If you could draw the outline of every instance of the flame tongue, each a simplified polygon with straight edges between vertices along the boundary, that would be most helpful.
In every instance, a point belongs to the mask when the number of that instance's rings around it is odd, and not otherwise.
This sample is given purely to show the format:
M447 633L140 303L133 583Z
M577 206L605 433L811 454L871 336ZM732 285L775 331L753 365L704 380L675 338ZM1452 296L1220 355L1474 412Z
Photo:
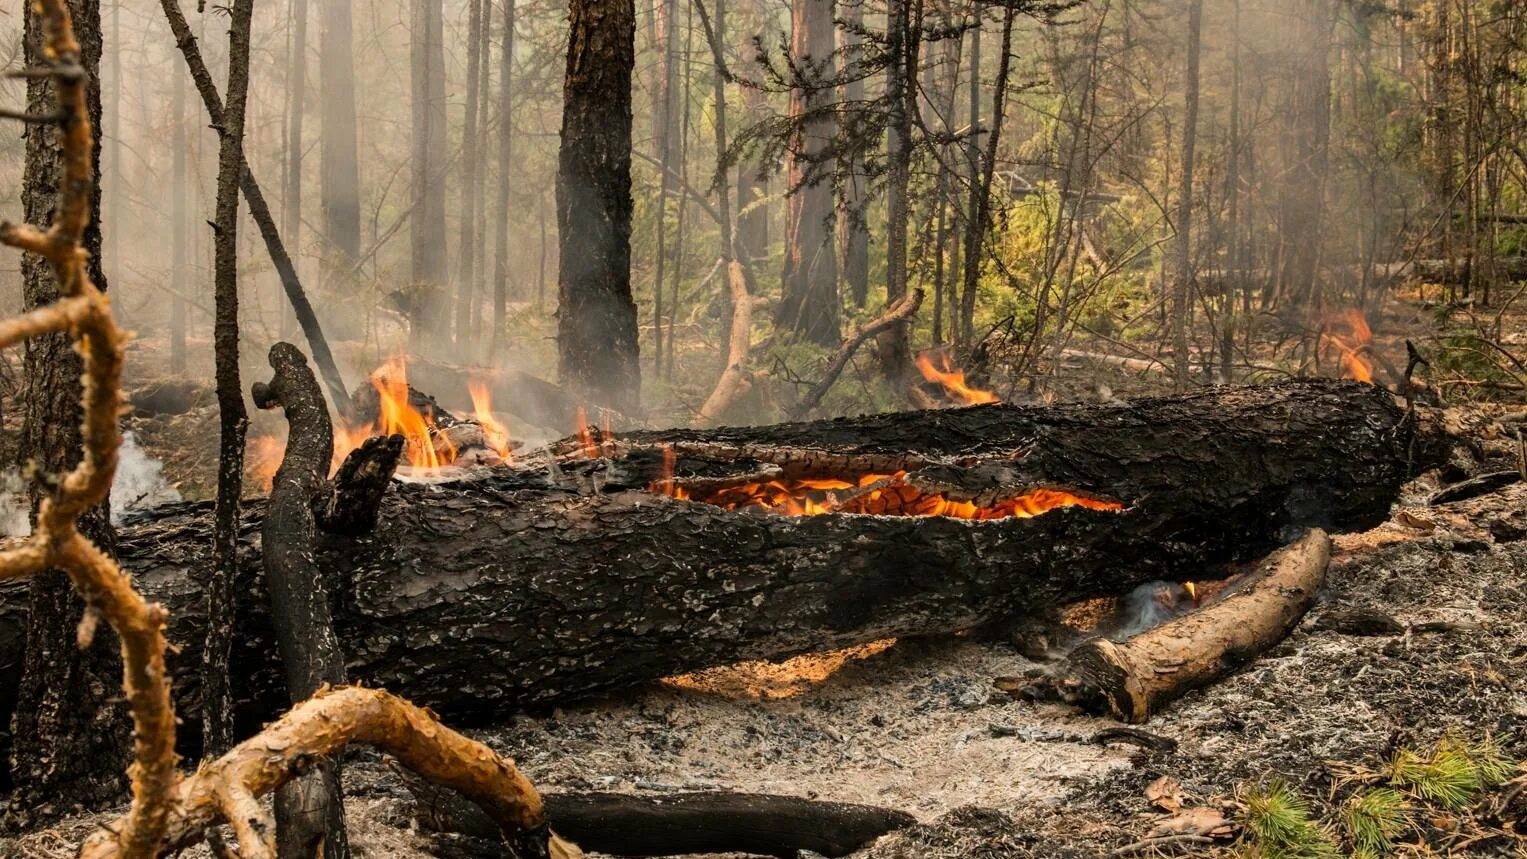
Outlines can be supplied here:
M446 436L433 432L435 421L433 415L426 415L410 403L405 361L401 358L392 358L370 376L370 382L379 394L379 414L376 427L381 434L399 434L405 436L407 457L410 466L425 469L437 469L455 460L456 448Z
M1372 332L1362 312L1356 309L1350 309L1328 317L1323 327L1322 336L1340 352L1343 369L1343 377L1371 384L1374 380L1371 356Z
M927 381L940 385L948 397L953 401L970 405L996 403L1000 401L993 392L972 387L967 383L964 371L953 366L952 362L947 350L937 349L923 352L916 357L916 366Z

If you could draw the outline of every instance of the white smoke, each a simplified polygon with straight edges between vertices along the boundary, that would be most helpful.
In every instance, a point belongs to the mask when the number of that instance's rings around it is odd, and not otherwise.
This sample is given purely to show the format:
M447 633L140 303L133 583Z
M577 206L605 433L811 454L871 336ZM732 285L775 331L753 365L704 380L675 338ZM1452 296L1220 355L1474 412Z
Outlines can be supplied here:
M125 432L119 456L119 463L111 490L113 524L120 524L122 517L129 512L148 509L164 504L182 500L181 493L163 477L163 464L149 457L137 443L134 433Z
M13 468L0 473L0 537L24 537L30 535L29 503L25 492L26 488L19 472Z

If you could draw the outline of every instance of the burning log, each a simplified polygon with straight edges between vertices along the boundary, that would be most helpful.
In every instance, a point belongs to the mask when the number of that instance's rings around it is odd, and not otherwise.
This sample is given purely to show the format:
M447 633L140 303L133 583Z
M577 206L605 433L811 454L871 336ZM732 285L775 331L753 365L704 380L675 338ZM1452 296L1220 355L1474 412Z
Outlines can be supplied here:
M1255 574L1226 590L1214 603L1119 642L1099 638L1079 646L1068 657L1056 685L1063 698L1094 713L1107 714L1127 722L1142 723L1181 695L1224 676L1284 639L1308 611L1324 581L1332 547L1328 535L1317 529L1269 557Z
M1145 581L1180 575L1185 569L1261 556L1302 528L1365 529L1381 523L1412 468L1409 449L1430 450L1390 395L1371 386L1335 381L1301 381L1122 403L1033 407L1002 405L757 427L631 433L599 440L590 459L576 438L553 446L558 458L493 469L452 469L393 485L382 499L377 531L363 536L319 534L312 557L334 592L333 616L351 677L386 686L453 717L501 716L507 709L604 693L655 679L739 660L780 658L894 637L940 634L1033 613L1090 596L1117 595ZM197 665L208 507L191 503L163 508L120 529L118 553L146 592L171 610L170 638L184 648L174 665ZM235 674L251 725L278 696L256 550L250 540ZM0 646L6 641L18 594L0 597ZM176 689L196 694L195 672L183 672ZM257 530L263 507L250 503L251 531ZM14 686L14 677L0 677L0 697Z

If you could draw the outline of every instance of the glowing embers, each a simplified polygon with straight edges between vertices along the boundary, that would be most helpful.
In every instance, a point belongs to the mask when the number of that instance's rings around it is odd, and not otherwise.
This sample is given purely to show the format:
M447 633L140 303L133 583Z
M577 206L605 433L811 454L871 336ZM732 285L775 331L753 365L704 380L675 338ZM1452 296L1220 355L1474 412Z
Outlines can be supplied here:
M723 483L711 481L679 482L673 478L671 454L665 453L663 476L649 487L652 492L683 500L692 500L735 511L758 510L789 516L807 516L833 513L868 515L919 517L937 516L973 520L993 520L1009 518L1030 518L1058 509L1077 507L1099 511L1119 511L1125 506L1117 501L1058 488L1044 487L1016 490L1013 494L984 503L956 497L931 487L921 486L905 472L850 476L773 477L754 481Z

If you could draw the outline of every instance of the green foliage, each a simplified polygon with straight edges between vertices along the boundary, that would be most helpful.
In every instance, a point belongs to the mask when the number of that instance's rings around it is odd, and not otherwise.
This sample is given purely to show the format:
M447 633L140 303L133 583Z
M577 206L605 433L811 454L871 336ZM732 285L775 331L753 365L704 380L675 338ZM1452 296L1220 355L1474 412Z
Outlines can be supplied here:
M1403 794L1393 788L1381 787L1360 792L1351 796L1341 810L1341 823L1348 841L1352 845L1354 857L1363 856L1380 857L1392 852L1395 839L1410 827L1410 803Z
M1419 799L1453 810L1462 810L1471 806L1483 789L1499 784L1510 776L1512 767L1493 741L1471 742L1451 734L1443 738L1428 754L1415 749L1400 749L1390 761L1388 774L1392 784L1409 790Z
M1274 781L1264 786L1243 790L1239 799L1244 807L1242 824L1250 841L1253 854L1264 859L1334 859L1341 855L1327 828L1314 819L1311 808L1307 801L1284 783Z

